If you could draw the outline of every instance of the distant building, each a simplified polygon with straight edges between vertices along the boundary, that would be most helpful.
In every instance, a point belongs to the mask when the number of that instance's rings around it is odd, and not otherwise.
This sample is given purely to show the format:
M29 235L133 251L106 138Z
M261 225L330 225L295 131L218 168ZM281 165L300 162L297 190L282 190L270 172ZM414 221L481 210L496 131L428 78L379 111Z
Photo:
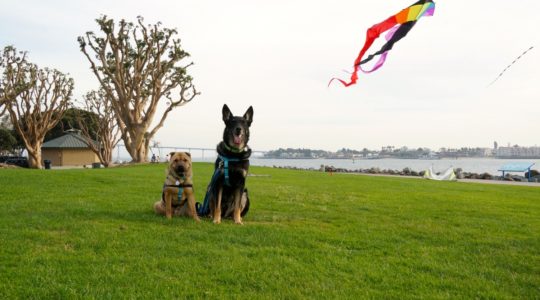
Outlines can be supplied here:
M498 147L496 150L496 156L498 157L521 158L535 158L540 157L540 147L521 147L517 145L510 147Z
M478 148L478 151L480 155L480 157L489 157L493 156L494 152L494 150L489 148Z
M71 131L64 135L55 139L45 142L42 146L42 160L50 160L53 166L76 166L89 165L93 163L100 163L98 156L93 152L90 149L85 142L85 139L76 132Z

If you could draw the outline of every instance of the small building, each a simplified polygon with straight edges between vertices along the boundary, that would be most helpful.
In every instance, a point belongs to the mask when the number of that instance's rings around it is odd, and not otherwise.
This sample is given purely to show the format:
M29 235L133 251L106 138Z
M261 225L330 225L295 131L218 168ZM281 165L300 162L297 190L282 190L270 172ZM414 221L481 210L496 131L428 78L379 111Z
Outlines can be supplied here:
M42 154L42 159L51 161L52 166L76 166L89 165L100 162L98 157L87 145L85 139L81 135L74 131L68 131L65 135L48 141L43 144L41 148ZM94 143L98 143L94 141Z

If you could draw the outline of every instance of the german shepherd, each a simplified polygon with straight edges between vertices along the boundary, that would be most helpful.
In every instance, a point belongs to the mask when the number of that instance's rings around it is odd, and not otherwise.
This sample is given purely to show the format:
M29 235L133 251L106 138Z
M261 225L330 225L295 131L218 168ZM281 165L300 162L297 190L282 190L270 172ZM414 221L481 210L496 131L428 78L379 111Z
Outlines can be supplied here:
M249 168L249 158L251 154L251 150L248 146L250 134L249 130L253 120L253 109L251 105L242 117L234 116L226 104L222 107L222 115L225 126L223 134L223 141L217 145L218 158L215 163L215 171L221 168L221 173L214 187L210 187L213 191L209 190L210 195L209 206L211 215L215 224L219 224L222 218L233 218L236 224L242 224L242 217L249 211L249 201L248 192L245 186Z

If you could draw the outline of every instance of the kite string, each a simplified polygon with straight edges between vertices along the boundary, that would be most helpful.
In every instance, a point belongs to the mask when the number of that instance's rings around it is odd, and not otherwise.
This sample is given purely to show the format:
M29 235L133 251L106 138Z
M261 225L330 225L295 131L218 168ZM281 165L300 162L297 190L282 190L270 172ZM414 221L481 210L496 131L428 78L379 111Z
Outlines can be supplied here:
M488 86L488 87L495 83L499 78L501 78L504 73L513 65L522 57L528 52L534 48L534 46L532 46L526 50L515 59L514 60L513 62L506 66L503 70Z

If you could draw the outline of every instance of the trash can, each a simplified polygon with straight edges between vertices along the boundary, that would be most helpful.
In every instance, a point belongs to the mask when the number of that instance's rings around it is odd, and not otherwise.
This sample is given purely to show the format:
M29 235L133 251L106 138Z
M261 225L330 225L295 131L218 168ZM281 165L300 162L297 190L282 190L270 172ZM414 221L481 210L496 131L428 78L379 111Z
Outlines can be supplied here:
M49 160L44 160L45 169L51 169L51 161Z
M96 169L101 167L101 163L92 163L92 168Z

